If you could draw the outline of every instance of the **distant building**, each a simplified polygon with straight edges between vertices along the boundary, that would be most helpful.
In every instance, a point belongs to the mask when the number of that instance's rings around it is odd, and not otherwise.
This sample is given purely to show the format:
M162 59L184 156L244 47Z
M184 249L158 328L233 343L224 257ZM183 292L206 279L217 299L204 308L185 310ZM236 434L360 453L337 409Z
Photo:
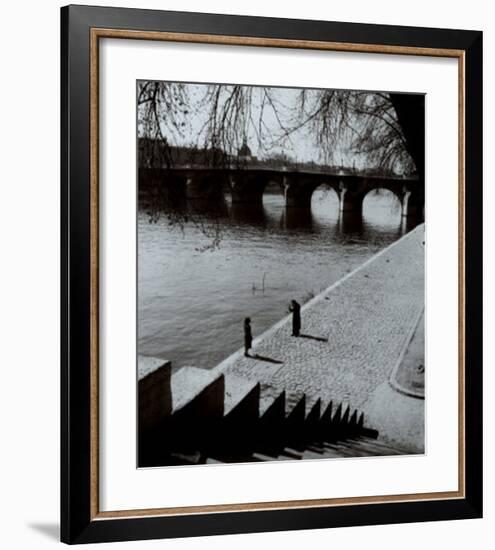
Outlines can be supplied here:
M169 166L210 165L221 164L229 161L229 156L219 148L200 148L193 146L177 146L169 144L166 140L154 139L144 137L140 137L138 141L138 152L139 166L147 168L165 168Z
M247 143L247 140L244 140L243 144L239 150L238 151L238 160L245 162L252 162L257 160L257 157L253 155Z

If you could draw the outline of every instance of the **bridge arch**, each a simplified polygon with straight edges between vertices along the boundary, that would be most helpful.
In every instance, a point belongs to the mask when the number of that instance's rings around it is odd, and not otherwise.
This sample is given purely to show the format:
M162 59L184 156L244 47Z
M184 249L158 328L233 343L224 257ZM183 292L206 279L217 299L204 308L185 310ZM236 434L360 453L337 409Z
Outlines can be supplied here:
M363 196L363 201L368 198L374 196L372 195L390 197L392 196L396 198L399 204L402 204L404 193L404 189L399 189L395 186L380 183L376 185L370 187L364 191Z
M340 199L338 187L334 184L324 182L315 187L311 196L311 204L310 204L312 212L317 216L321 214L328 215L333 211L335 215L338 215L340 208Z
M424 196L421 188L417 183L414 185L403 184L397 179L378 178L371 180L364 179L357 185L349 185L343 184L340 193L340 202L341 212L350 212L363 213L363 207L365 199L372 193L379 193L384 191L396 197L398 206L402 217L421 217L424 211Z
M381 224L385 221L386 225L393 224L400 224L400 220L402 216L403 204L403 195L395 190L384 187L376 187L366 192L363 197L362 208L362 214L364 219L369 222L376 222ZM384 218L384 213L387 216Z
M339 195L338 183L330 179L325 179L320 176L303 176L299 173L295 177L291 176L285 177L283 184L286 203L286 207L310 208L314 192L321 187L332 189Z
M185 184L185 191L187 199L200 200L217 200L224 197L223 190L228 181L227 175L220 173L210 173L206 172L202 174L185 174L184 178Z
M239 172L230 176L229 181L229 185L233 204L240 204L244 203L257 204L262 204L264 191L271 184L276 184L281 185L281 179L267 172L259 171L251 171L249 172Z

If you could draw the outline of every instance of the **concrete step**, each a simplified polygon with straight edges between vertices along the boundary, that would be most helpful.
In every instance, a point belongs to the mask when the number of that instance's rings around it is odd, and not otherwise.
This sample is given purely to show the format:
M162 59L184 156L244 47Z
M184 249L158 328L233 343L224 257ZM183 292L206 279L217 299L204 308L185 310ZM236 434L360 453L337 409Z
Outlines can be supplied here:
M357 439L355 443L365 448L373 449L379 452L381 451L385 453L400 454L408 454L408 451L405 450L392 444L389 444L385 442L373 440L366 439ZM351 441L348 442L351 443Z
M302 392L286 391L286 418L294 414L295 411L299 415L303 413L302 419L304 420L306 413L306 395Z
M344 458L348 455L343 455L340 451L335 449L325 448L325 449L322 455L319 456L322 458Z
M340 424L343 412L342 409L342 403L339 403L338 405L332 414L331 424L337 425Z
M231 374L224 374L225 383L224 402L224 415L233 419L246 421L250 420L254 423L259 417L260 393L260 384Z
M161 438L162 444L171 452L188 454L199 449L203 451L208 448L208 441L220 438L219 424L223 417L224 409L224 395L225 381L223 375L195 367L184 367L172 375L171 381L172 403L172 415L164 424Z
M330 436L332 428L332 420L334 413L334 404L332 400L326 404L326 406L321 408L320 413L320 418L316 429L315 436L319 439L324 439L329 436Z
M301 458L304 460L309 459L315 459L330 458L323 454L314 452L310 450L306 450L308 451L305 451Z
M401 454L405 454L392 448L387 450L374 448L374 447L361 446L356 448L361 450L367 456L393 456Z
M335 443L324 443L325 451L326 452L334 453L341 457L350 457L363 456L363 452L356 449L351 449L347 446L341 444L341 442Z
M340 423L340 424L347 425L348 425L350 421L351 411L350 407L348 404L347 407L344 408L343 406L342 410L344 411L341 418Z
M285 412L285 391L266 383L260 383L260 388L259 417L263 417L273 405L276 400L280 398L281 394L283 394L284 410Z
M354 439L354 438L347 439L349 440L338 441L338 444L351 448L373 449L372 450L388 452L388 451L395 450L392 446L376 444L372 441Z
M253 450L265 453L267 450L271 452L278 452L281 448L284 435L285 415L286 406L285 401L286 396L285 391L281 392L274 400L271 394L267 395L263 395L263 389L262 387L260 403L260 417L258 423L252 427L252 433L248 435L253 438Z
M224 411L224 394L225 384L224 375L220 375L208 370L185 366L178 371L171 377L172 411L172 415L196 415L196 419L209 418L222 418Z
M229 464L233 463L250 462L257 462L260 460L253 458L250 452L241 455L236 453L234 456L230 455L225 455L221 453L215 453L210 454L206 453L207 459L212 461L211 463Z
M330 424L333 417L333 401L330 401L322 410L320 418L320 424L330 425L328 424Z
M349 457L351 458L377 456L382 456L363 449L356 448L350 449L342 446L335 448L331 449L332 452L338 454L342 457Z
M293 447L284 447L284 448L281 453L283 455L289 458L294 459L301 459L304 453L304 451L292 448Z
M277 455L276 460L279 461L295 460L293 457L286 455L282 453L281 453Z
M206 441L207 452L221 455L233 460L234 457L250 453L255 445L256 441L259 418L260 392L260 384L227 373L224 377L225 388L224 393L224 417L209 428Z
M283 446L293 446L297 448L304 443L309 434L306 429L306 398L305 394L290 393L291 406L286 408L286 416L283 428Z
M358 426L358 418L359 418L357 410L354 410L350 418L349 423L352 426Z
M140 432L152 429L159 425L165 418L171 414L172 408L171 385L171 362L158 358L138 355L138 413Z
M307 426L311 426L316 427L321 417L321 399L318 398L314 404L309 408L308 408L305 421Z
M287 446L280 450L262 450L255 452L243 459L236 457L216 457L212 460L216 462L274 461L272 460L292 460L321 459L351 457L358 457L381 456L400 454L402 452L385 443L379 442L375 445L373 441L370 441L366 438L356 438L354 439L337 441L333 443L312 441L303 448L296 448Z
M349 440L345 441L340 440L332 443L325 443L323 448L339 453L343 456L355 457L360 456L383 456L401 454L401 452L391 447L375 446L362 441Z
M200 451L196 452L192 452L186 453L174 452L170 453L169 457L169 461L171 465L195 465L204 463Z
M349 455L342 453L340 449L336 448L337 449L325 448L323 452L316 452L309 449L303 453L302 459L319 459L340 458L344 458L353 456L355 455Z
M149 376L158 372L163 367L171 367L171 361L155 357L138 354L137 360L138 376L139 381L143 380ZM170 373L171 369L167 368L167 376L170 380Z
M268 421L276 421L281 424L285 418L285 412L286 408L285 401L285 391L282 391L274 400L273 397L264 395L262 389L260 398L259 411L260 420L265 422Z
M224 464L224 462L220 460L216 460L215 458L208 457L205 462L207 464Z
M250 456L257 461L270 461L277 460L278 455L274 455L266 454L259 452L255 452Z
M366 436L358 435L356 437L352 438L352 441L354 441L372 445L379 447L386 448L395 448L399 449L393 444L389 443L386 441L382 439L371 438Z
M294 394L291 392L286 393L286 418L288 422L297 426L301 426L304 424L306 417L306 398L305 394Z
M372 429L363 426L359 428L359 435L371 438L371 439L375 439L379 436L379 432L376 430Z
M322 454L325 452L325 448L324 447L313 443L314 444L307 445L306 449L309 451L316 453Z
M321 432L320 428L321 408L321 399L317 399L310 408L307 405L306 412L306 416L304 424L303 434L306 440L315 440L319 437Z

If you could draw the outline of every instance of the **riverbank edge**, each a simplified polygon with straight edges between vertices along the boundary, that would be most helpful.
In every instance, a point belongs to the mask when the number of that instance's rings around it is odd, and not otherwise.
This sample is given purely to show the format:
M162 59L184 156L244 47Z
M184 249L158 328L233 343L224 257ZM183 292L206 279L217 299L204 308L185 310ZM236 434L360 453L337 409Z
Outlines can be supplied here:
M424 223L421 223L412 230L378 252L353 270L342 277L303 305L301 307L302 312L307 309L310 308L323 299L349 279L357 274L390 250L402 243L412 235L424 228ZM292 314L289 313L280 320L265 331L253 339L253 348L258 344L262 342L269 337L280 328L291 321ZM224 372L238 359L244 355L244 347L241 347L213 368L211 372L220 373ZM406 349L410 340L408 338L404 349Z
M404 395L425 400L425 392L419 392L405 388L397 379L397 374L407 351L413 339L415 333L425 312L425 307L423 307L416 320L406 340L406 343L403 348L395 366L394 367L390 376L389 381L390 386L396 391Z

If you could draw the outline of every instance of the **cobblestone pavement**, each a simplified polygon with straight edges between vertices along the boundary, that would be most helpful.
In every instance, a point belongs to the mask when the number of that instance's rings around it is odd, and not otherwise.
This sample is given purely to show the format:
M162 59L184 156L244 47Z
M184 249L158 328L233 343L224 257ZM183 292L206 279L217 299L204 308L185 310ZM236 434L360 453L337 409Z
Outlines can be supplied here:
M220 364L217 370L261 382L265 392L273 392L274 396L284 389L297 394L305 392L310 403L321 396L323 403L332 400L348 404L355 408L362 407L375 390L388 379L424 306L424 224L379 253L356 270L303 306L301 337L291 337L291 320L289 315L254 341L253 353L258 357L248 359L238 352Z

